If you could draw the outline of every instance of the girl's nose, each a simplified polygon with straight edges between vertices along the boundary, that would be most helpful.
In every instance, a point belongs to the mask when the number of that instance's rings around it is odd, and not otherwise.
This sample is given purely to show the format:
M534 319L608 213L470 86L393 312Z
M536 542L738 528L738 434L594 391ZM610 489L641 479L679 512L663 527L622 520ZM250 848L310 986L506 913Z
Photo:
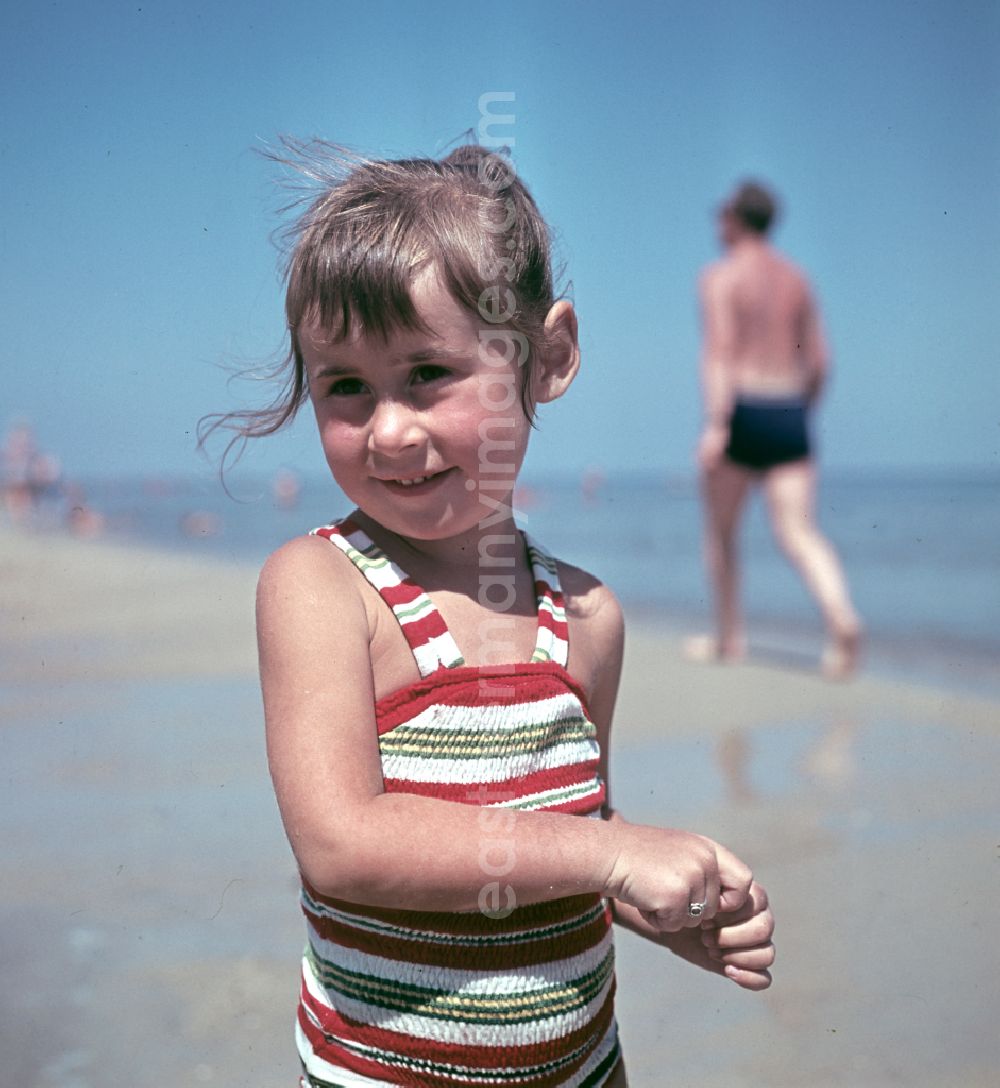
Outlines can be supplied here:
M388 453L395 453L418 444L421 440L423 432L417 412L410 406L397 400L385 399L376 403L370 421L368 446L371 452Z

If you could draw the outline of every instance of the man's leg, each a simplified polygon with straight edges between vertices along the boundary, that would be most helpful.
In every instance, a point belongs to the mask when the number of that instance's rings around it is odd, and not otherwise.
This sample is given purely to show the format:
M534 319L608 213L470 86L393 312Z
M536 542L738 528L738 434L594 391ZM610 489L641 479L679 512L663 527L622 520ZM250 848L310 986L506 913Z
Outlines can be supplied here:
M705 560L713 591L716 621L715 653L719 658L732 659L741 657L745 651L745 635L739 593L740 589L738 543L738 534L741 517L754 476L752 472L723 458L701 476L705 521Z
M847 676L856 668L862 626L851 602L845 578L838 558L832 546L819 530L815 516L816 472L814 461L806 459L774 467L765 473L764 488L774 534L781 548L796 567L820 608L831 640L824 658L824 668L830 676Z

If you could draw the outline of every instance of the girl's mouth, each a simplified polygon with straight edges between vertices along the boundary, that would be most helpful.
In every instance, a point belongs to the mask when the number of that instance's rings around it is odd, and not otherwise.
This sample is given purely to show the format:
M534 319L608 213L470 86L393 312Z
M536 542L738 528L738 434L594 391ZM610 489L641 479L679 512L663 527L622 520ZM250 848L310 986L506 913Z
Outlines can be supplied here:
M429 489L446 477L451 470L444 471L409 477L383 480L383 483L394 490L411 494L418 494Z

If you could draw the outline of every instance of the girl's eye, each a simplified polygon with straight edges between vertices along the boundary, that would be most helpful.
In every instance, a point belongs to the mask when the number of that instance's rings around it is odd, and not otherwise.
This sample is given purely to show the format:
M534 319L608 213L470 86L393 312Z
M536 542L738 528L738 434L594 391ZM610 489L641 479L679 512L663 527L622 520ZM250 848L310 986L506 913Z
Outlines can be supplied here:
M412 372L412 380L413 384L422 384L432 382L446 376L449 373L447 369L437 364L432 364L431 363L418 365Z
M366 387L360 379L352 377L344 377L333 382L328 391L328 394L334 396L355 396L365 392Z

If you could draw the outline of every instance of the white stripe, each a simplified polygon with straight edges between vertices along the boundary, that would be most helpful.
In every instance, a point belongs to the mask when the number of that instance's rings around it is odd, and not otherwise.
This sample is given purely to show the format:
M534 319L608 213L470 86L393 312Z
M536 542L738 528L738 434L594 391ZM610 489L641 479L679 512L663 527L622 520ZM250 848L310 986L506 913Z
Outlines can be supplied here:
M594 761L599 758L599 748L595 741L584 740L549 747L540 752L529 752L517 757L472 758L459 760L455 758L410 757L391 753L384 754L382 760L384 778L431 784L469 785L471 791L479 783L498 783L533 773ZM501 805L512 799L505 797L498 799Z
M309 941L319 956L350 972L406 986L428 987L479 996L541 992L553 984L561 985L595 970L605 958L611 945L611 930L606 930L596 944L576 955L548 962L503 970L492 969L476 970L415 963L389 958L342 946L321 937L309 926Z
M566 692L535 700L527 700L514 703L480 706L436 704L428 707L393 728L386 736L403 729L414 728L473 731L481 735L487 732L510 732L522 727L527 723L548 724L563 721L580 719L588 721L579 701L572 692ZM485 691L503 684L507 678L490 676L479 681Z
M586 1025L598 1014L613 980L613 972L592 1000L585 1005L567 1012L526 1022L503 1024L483 1024L459 1019L460 1012L453 1018L438 1018L384 1009L328 991L314 974L308 960L303 961L303 974L308 991L319 1005L335 1008L342 1016L386 1030L401 1032L422 1039L445 1043L492 1047L506 1047L541 1044L558 1039ZM541 989L544 983L561 980L530 977L502 971L479 980L478 986L469 986L459 992L493 995L508 993L513 1000L520 993L530 993ZM414 979L410 964L382 960L383 970L365 972L381 977L449 990L448 977L463 974L418 965L424 976ZM589 968L593 970L599 965L610 943L610 934L593 950L600 953ZM580 961L584 957L575 957L566 963ZM358 954L363 959L374 959Z
M421 677L427 677L437 670L440 664L438 653L433 644L430 642L411 648Z
M314 1053L300 1024L296 1021L296 1042L299 1055L308 1073L318 1079L328 1081L344 1088L391 1088L391 1083L372 1079L331 1064ZM577 1088L605 1058L617 1044L617 1024L613 1021L593 1052L578 1072L569 1080L565 1082L564 1088ZM495 1070L468 1069L464 1079L480 1077L485 1085L491 1083L491 1077L495 1081ZM364 1055L377 1060L379 1053L376 1049L353 1044ZM462 1071L467 1068L455 1065L454 1069Z
M442 664L450 665L459 660L463 657L450 633L446 628L443 634L433 636L425 643L434 648L437 658Z
M613 1018L610 1026L599 1044L591 1055L578 1072L565 1082L564 1088L578 1088L592 1073L615 1047L618 1039L618 1030L616 1022Z
M295 1031L296 1043L299 1055L308 1073L315 1078L346 1088L392 1088L391 1083L368 1078L331 1064L321 1058L312 1051L310 1042L300 1024L296 1018Z
M566 618L564 608L556 606L554 598L561 594L557 560L525 533L532 566L532 575L535 580L547 583L551 590L551 595L545 594L539 604L539 610L548 610L555 620L565 622ZM565 667L568 662L568 641L545 626L539 624L536 648L556 663Z

